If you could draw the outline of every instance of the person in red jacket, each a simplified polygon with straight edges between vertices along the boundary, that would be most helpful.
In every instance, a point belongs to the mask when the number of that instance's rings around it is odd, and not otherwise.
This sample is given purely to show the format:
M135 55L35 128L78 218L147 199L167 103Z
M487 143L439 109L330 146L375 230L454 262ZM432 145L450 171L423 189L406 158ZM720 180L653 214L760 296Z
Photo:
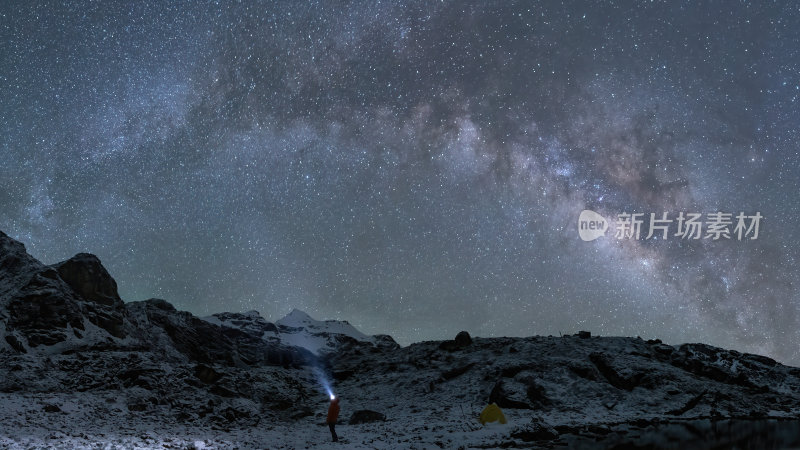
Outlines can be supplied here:
M338 437L335 430L335 425L337 421L340 410L339 401L339 397L333 397L331 400L328 411L327 419L327 423L329 427L332 437L333 442L338 442Z

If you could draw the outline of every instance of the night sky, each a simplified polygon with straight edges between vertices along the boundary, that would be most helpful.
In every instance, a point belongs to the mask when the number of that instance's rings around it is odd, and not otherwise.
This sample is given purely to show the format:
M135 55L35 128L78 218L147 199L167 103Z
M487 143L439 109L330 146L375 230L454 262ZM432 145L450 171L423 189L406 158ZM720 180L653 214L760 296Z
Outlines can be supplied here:
M479 336L557 335L585 329L597 334L660 338L669 343L700 342L766 355L800 365L799 223L800 219L800 7L794 2L506 2L422 2L50 2L4 1L0 7L0 227L45 263L55 263L84 250L98 255L117 281L126 302L158 296L198 315L255 309L273 321L297 307L320 319L346 319L366 333L389 333L403 345L422 340L451 338L462 329ZM613 222L619 213L739 213L763 215L758 239L680 239L643 239L616 239L613 233L589 243L578 238L577 215L590 208Z

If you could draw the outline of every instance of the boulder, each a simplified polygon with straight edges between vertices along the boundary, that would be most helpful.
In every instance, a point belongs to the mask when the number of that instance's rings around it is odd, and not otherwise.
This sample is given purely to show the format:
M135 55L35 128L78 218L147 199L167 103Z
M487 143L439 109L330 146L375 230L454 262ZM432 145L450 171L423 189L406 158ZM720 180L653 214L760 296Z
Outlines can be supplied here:
M494 386L489 396L488 403L496 403L500 408L521 409L532 409L531 405L525 402L513 399L504 387L504 383L501 379Z
M456 336L454 340L456 344L460 347L464 347L468 346L472 344L472 339L470 335L467 331L460 331Z
M459 332L454 340L446 340L441 342L438 349L444 350L449 352L453 352L462 349L471 345L472 341L471 337L468 332L464 331Z
M51 413L56 412L60 412L62 411L59 406L58 406L54 404L48 404L44 406L44 411L47 412Z

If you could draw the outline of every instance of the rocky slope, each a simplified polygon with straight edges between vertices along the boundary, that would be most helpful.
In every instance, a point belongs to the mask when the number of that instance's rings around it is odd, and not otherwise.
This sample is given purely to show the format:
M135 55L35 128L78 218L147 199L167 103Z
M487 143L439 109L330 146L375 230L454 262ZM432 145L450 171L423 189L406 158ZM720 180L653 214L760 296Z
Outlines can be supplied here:
M375 337L363 335L345 322L318 322L299 311L294 311L276 325L267 322L256 312L240 313L222 313L203 319L176 309L165 300L157 299L125 303L119 297L115 281L94 255L81 253L66 261L48 267L27 254L23 245L0 231L0 348L20 353L54 354L84 350L152 351L171 361L189 361L230 365L305 365L318 360L314 354L335 351L342 344L396 347L394 341L384 335ZM314 345L297 346L304 341Z
M23 245L0 232L0 406L0 447L67 448L116 445L124 447L294 448L328 444L324 424L328 387L343 399L340 433L349 447L376 448L541 447L600 448L636 445L695 448L751 446L755 435L761 449L799 444L800 384L800 369L784 366L766 357L695 344L673 346L637 338L577 336L482 339L461 333L452 341L418 343L401 348L388 336L366 336L344 321L318 321L297 310L272 324L255 312L218 314L202 319L158 299L127 303L120 300L115 282L96 257L84 253L48 267L26 254ZM510 423L481 427L476 418L488 401L499 404Z

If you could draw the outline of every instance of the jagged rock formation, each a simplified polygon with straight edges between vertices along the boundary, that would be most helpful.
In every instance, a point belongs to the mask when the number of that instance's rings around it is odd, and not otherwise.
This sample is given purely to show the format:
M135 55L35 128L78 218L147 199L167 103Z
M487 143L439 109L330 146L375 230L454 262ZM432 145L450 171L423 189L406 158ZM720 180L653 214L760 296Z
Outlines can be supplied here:
M157 299L126 303L119 296L116 283L96 256L83 253L51 266L46 266L27 254L23 245L0 232L0 346L21 354L37 349L50 353L90 349L145 350L156 352L169 360L242 366L265 365L294 366L316 363L315 351L335 351L342 345L360 345L389 348L398 346L390 337L373 337L364 335L345 322L315 321L300 311L294 311L276 325L268 322L255 311L244 313L220 313L204 320L184 311L178 311L165 300Z
M448 447L508 447L538 445L574 446L578 439L627 445L624 436L640 435L660 424L704 420L781 418L797 420L800 415L800 369L784 366L769 358L699 344L667 345L658 340L592 336L587 332L575 336L484 339L461 332L453 340L419 343L400 348L388 335L366 336L345 321L317 321L297 309L273 324L256 312L222 313L201 319L160 299L123 303L114 281L96 257L85 253L48 267L26 253L23 245L0 232L0 405L0 419L7 430L20 430L24 434L49 433L55 422L64 430L99 436L117 433L121 423L134 424L132 430L162 429L169 435L177 428L253 433L258 439L229 446L261 448L277 436L303 447L315 442L326 412L329 387L337 394L352 424L349 434L365 430L359 439L368 448L373 442ZM489 402L500 404L509 420L508 427L472 434L479 411ZM89 446L94 439L71 437L67 446ZM738 445L744 441L718 440L716 446ZM771 422L754 427L777 433ZM695 421L691 430L712 429ZM258 427L263 421L282 426ZM8 443L0 432L0 447Z
M5 342L16 351L25 352L40 345L51 346L83 338L87 334L93 334L94 328L98 328L109 335L118 338L124 338L126 333L124 323L125 307L116 290L116 283L93 255L80 254L66 261L50 266L44 265L27 254L23 245L0 232L0 318L3 322L2 333Z

